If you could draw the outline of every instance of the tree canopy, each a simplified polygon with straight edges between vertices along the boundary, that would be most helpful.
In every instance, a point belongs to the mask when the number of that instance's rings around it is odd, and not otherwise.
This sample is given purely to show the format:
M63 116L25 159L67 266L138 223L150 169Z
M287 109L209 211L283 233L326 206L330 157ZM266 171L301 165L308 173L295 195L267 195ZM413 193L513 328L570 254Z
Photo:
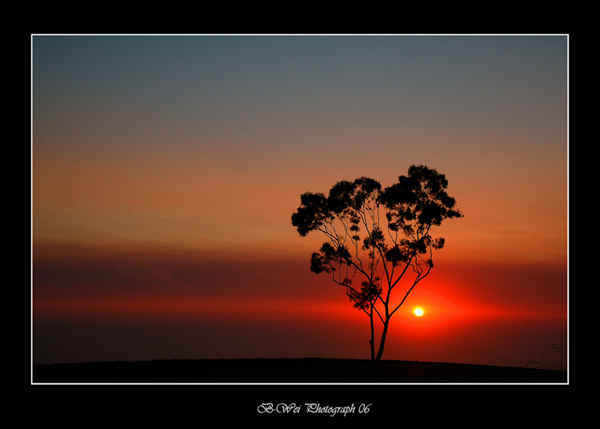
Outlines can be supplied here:
M432 227L441 225L445 219L459 218L463 216L456 206L456 200L447 193L448 181L444 175L429 167L412 165L408 170L408 174L399 176L398 181L385 189L373 178L361 177L353 181L342 180L332 186L328 194L307 192L301 195L301 204L291 218L292 224L303 237L316 230L325 235L327 240L318 251L311 255L310 270L318 274L325 272L331 274L334 282L344 287L355 308L364 311L369 317L371 324L371 356L374 360L374 320L381 320L383 327L377 359L381 359L390 318L399 309L415 286L428 275L433 266L432 251L444 248L445 238L433 238L430 233ZM408 292L398 304L391 304L392 291L407 274L408 268L412 268L413 275L407 285ZM359 288L352 285L357 272L362 278ZM381 216L383 210L384 223Z

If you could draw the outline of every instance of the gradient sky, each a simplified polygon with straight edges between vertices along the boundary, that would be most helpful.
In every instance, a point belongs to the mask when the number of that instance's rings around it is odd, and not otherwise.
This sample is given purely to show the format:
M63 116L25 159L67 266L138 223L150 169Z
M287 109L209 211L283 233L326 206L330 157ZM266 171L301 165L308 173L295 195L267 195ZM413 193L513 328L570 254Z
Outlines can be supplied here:
M446 247L436 254L433 273L416 288L392 323L384 358L525 366L531 357L551 360L552 344L567 346L568 82L568 36L37 36L32 37L32 216L33 246L32 355L34 363L192 358L315 357L369 358L367 317L351 307L344 292L326 277L309 272L310 255L325 239L319 235L300 237L289 220L304 192L327 192L335 182L369 175L388 187L413 164L424 164L445 174L464 217L444 224L436 234L446 237ZM416 305L426 309L423 318L411 314Z

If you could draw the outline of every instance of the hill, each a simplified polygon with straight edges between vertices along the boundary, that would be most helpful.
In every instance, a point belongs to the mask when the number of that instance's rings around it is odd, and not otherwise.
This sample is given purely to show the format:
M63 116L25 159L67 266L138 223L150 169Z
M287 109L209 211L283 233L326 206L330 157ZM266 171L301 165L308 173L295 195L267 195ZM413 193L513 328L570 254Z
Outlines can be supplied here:
M304 358L300 359L221 359L199 360L163 360L128 362L123 361L38 365L33 365L32 376L33 383L209 383L229 384L250 383L254 384L271 383L289 384L294 383L488 383L567 383L567 371L543 370L539 369L446 363L417 362L388 360L373 362L368 360Z

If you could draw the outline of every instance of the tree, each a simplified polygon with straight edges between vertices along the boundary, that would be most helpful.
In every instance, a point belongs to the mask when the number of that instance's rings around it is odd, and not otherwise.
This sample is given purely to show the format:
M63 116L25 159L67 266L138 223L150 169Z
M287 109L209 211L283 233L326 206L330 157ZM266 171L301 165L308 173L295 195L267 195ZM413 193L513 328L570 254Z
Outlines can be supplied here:
M398 182L384 189L378 181L364 176L351 182L344 180L337 183L330 189L329 194L307 192L301 195L301 205L292 216L292 224L302 237L313 231L319 231L328 239L311 257L310 268L316 275L324 272L331 275L333 282L343 287L353 306L367 315L370 322L370 351L372 360L380 360L384 350L390 319L404 303L415 286L428 276L433 266L433 250L441 249L445 243L444 238L433 238L430 233L432 227L441 225L445 219L459 218L464 215L456 208L456 200L446 192L448 183L444 175L423 165L411 165L406 176L399 176ZM375 324L378 320L382 326L378 350L375 355ZM404 284L406 293L398 298L392 292ZM360 279L359 286L355 285L357 275ZM381 217L382 209L385 215L383 223Z

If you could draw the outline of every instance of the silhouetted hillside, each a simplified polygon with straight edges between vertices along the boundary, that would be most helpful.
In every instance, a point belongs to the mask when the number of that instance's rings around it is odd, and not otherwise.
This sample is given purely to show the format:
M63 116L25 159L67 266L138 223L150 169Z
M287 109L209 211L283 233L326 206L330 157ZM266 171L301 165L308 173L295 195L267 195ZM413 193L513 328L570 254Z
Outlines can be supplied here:
M372 362L368 360L307 358L303 359L230 359L208 360L166 360L131 362L105 362L41 365L33 365L33 383L567 383L567 371L558 371L523 368L460 364L395 361Z

